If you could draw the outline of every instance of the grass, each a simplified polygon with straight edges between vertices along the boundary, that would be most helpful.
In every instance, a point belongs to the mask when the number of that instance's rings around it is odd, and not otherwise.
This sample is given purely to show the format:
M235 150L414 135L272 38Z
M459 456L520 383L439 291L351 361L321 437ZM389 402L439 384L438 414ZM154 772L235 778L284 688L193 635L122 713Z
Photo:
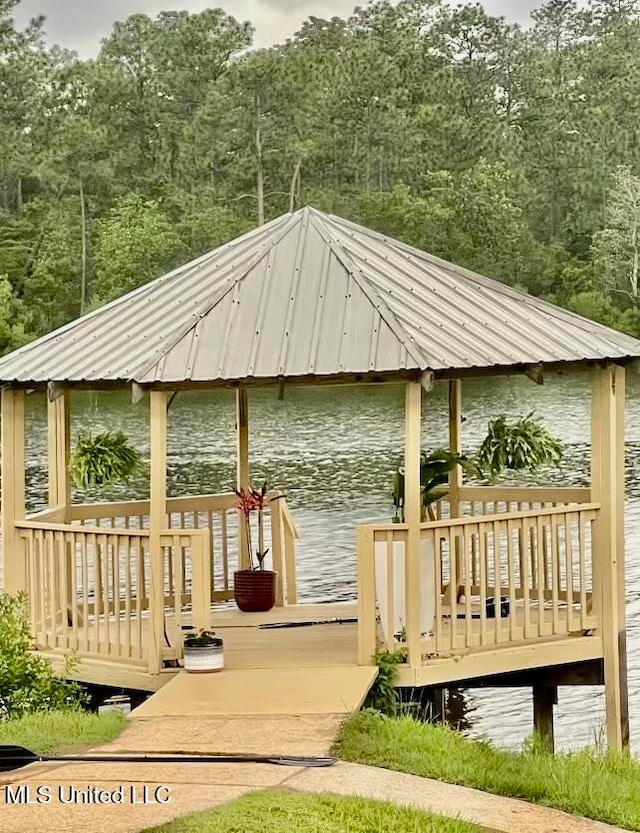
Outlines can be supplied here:
M69 752L76 749L94 746L110 741L119 735L125 724L125 716L117 712L106 712L100 715L79 710L34 713L23 717L0 721L0 745L17 745L24 746L39 754L50 754L56 752Z
M251 793L217 809L206 811L175 820L152 830L167 833L284 833L476 833L480 828L462 821L440 818L420 811L398 807L377 801L328 795L304 795L291 792L266 791Z
M533 744L521 754L498 749L485 742L472 741L451 728L420 723L409 717L388 718L371 711L363 711L353 716L344 726L334 751L343 760L363 763L476 788L496 794L520 798L636 831L640 831L640 762L624 755L584 751L579 753L552 755Z

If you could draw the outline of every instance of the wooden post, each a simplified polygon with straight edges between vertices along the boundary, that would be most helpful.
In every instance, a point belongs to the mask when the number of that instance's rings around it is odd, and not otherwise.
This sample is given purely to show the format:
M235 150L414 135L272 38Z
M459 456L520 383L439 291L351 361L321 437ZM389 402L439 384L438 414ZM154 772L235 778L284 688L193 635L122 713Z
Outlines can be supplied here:
M162 651L164 628L164 560L161 542L161 534L166 525L166 470L167 448L167 394L163 391L151 391L150 396L150 501L149 524L150 580L150 626L149 673L158 674L162 667Z
M4 388L1 395L2 413L1 435L2 475L2 499L1 504L2 536L4 555L4 588L6 593L13 594L27 590L27 574L22 541L15 528L15 522L25 518L25 470L24 447L24 391Z
M449 381L449 444L451 452L458 455L462 454L462 445L461 432L462 422L461 418L462 390L461 379ZM459 517L459 491L462 485L462 469L457 465L449 475L449 499L451 507L451 517Z
M283 552L283 520L280 500L273 500L270 505L271 527L271 547L273 570L277 572L276 587L276 607L281 607L285 605L284 596L284 575Z
M458 455L462 454L462 420L461 416L462 402L462 384L460 379L449 381L449 444L451 452ZM454 543L456 564L456 575L458 579L458 586L449 585L448 592L448 601L452 613L456 608L457 600L463 592L463 561L461 545L461 539L457 536ZM462 470L461 466L456 466L449 475L449 500L451 517L456 518L460 516L460 502L459 495L462 484Z
M64 507L64 520L67 521L67 512L71 502L71 488L69 475L70 435L70 421L69 392L65 392L53 400L48 400L48 504L50 508Z
M603 643L607 737L610 748L620 750L629 747L629 729L626 646L626 621L624 579L624 425L625 381L624 368L612 365L594 370L592 393L592 500L601 506L593 525L593 602Z
M248 396L246 388L239 387L236 391L236 421L237 443L237 466L236 489L249 488L250 484L249 459ZM249 569L250 563L247 548L247 538L244 519L242 514L239 510L238 515L239 532L238 537L238 569Z
M371 665L377 649L377 642L376 637L377 625L375 581L374 542L373 535L369 527L358 527L356 552L357 566L358 614L358 665Z
M554 752L554 715L553 708L557 703L557 686L533 685L533 707L534 729L548 748L550 752Z
M422 502L420 484L421 412L422 385L418 382L409 382L406 386L404 466L405 472L405 522L408 527L405 555L405 593L408 663L411 668L418 668L422 666L421 647L421 586L420 551L421 547L420 532Z
M209 629L211 625L211 567L209 530L193 534L191 545L192 561L192 623L195 628Z

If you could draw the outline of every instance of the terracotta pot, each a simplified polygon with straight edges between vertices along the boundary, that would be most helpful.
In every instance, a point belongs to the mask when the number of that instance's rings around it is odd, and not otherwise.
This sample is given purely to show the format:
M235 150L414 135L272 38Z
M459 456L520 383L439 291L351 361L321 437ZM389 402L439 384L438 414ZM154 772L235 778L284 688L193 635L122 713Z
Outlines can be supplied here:
M239 609L244 612L265 612L270 610L275 606L276 596L276 583L277 573L273 571L247 570L239 570L234 573L234 598Z

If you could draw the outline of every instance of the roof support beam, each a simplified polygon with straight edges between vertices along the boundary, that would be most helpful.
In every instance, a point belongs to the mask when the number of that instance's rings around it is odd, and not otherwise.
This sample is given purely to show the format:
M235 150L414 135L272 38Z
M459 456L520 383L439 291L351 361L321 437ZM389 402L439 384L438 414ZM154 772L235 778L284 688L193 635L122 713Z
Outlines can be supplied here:
M542 364L538 364L531 366L524 371L525 376L530 379L538 385L544 385L544 370Z
M162 530L167 526L166 511L167 488L166 483L167 461L167 392L151 390L150 395L150 500L149 523L150 575L150 625L149 674L159 674L162 667L162 642L164 630L164 566L161 539Z
M24 454L24 391L5 387L1 392L2 415L1 425L2 485L1 519L4 553L4 588L6 593L13 594L26 590L26 559L24 555L24 543L15 529L15 522L25 518L25 477Z
M236 392L236 437L237 453L236 462L237 466L236 483L236 489L248 489L250 485L249 442L249 414L248 393L246 387L237 387ZM243 516L239 514L238 566L239 570L249 569L250 565L247 549L247 535Z
M405 489L404 505L405 511L405 522L408 528L405 549L405 593L408 663L411 668L418 668L422 666L421 647L421 606L422 602L421 581L421 565L420 561L422 505L420 482L421 428L421 412L422 386L420 382L410 382L406 384L405 407L405 447L404 451Z
M601 505L593 524L592 544L594 606L603 643L607 740L610 748L617 750L626 749L629 743L629 727L624 574L624 503L625 493L624 460L625 372L623 367L610 364L604 368L598 367L593 370L592 395L592 501Z
M65 515L71 503L71 484L69 474L70 444L70 401L69 392L60 387L57 397L52 400L50 397L47 406L48 428L48 504L51 509L64 507Z

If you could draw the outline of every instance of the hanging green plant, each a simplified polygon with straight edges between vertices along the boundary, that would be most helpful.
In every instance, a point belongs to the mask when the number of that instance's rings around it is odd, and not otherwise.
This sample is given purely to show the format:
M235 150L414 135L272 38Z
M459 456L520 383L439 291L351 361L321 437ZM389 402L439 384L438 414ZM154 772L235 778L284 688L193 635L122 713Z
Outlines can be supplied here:
M476 465L464 455L459 455L447 449L440 448L430 452L421 452L420 477L421 494L423 510L445 495L439 488L449 483L449 474L458 466L471 475L478 476L482 474ZM404 467L399 467L394 475L392 496L395 509L394 522L404 522L404 494L405 486Z
M489 423L487 436L483 442L479 451L477 461L481 469L494 477L505 469L517 471L524 470L534 472L543 465L559 465L563 455L562 443L551 436L546 428L539 419L535 418L535 412L531 412L526 416L511 423L507 422L504 414Z
M137 450L131 446L123 431L107 432L93 435L84 431L79 435L70 465L71 474L75 485L84 489L109 485L116 482L128 482L141 466L141 459Z

